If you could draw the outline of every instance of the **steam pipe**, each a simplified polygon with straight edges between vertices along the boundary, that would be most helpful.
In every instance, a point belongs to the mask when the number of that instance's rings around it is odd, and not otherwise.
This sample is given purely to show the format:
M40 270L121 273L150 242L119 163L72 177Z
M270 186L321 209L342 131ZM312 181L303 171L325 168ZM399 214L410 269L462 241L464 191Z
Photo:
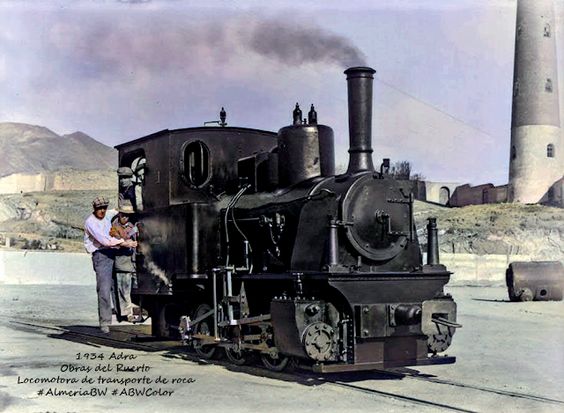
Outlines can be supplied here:
M372 115L372 94L373 76L376 71L369 67L352 67L343 72L347 75L348 91L349 130L350 142L348 151L350 155L347 174L351 174L362 171L374 171L372 156L371 138Z
M328 253L329 263L329 267L333 267L339 264L339 260L338 253L339 249L338 238L338 228L337 221L330 217L329 232L329 249Z
M228 302L227 306L228 312L228 317L230 325L233 325L234 317L233 305L231 304L232 292L232 269L228 267L226 270L227 293L227 298Z
M427 265L439 265L439 249L438 232L436 218L432 217L428 218L427 231Z
M190 208L191 220L191 247L190 251L191 259L191 274L198 274L200 265L199 262L199 251L200 247L199 242L199 216L197 208L197 204L191 204Z
M217 279L218 271L215 269L212 270L213 282L213 295L214 327L214 336L216 341L219 341L218 319L217 314Z

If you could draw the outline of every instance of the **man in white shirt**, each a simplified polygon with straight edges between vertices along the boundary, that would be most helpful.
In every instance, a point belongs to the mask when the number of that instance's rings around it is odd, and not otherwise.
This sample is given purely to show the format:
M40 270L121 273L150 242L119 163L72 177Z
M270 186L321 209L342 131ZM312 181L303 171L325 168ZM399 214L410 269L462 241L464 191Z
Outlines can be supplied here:
M105 334L109 334L109 325L111 324L112 308L111 288L112 284L112 275L116 248L120 246L128 248L136 248L137 242L130 240L126 240L110 236L111 221L106 218L106 213L109 202L105 197L97 197L92 203L93 209L93 213L86 219L84 228L85 232L84 241L85 248L92 256L94 270L96 274L98 301L99 318L100 330Z

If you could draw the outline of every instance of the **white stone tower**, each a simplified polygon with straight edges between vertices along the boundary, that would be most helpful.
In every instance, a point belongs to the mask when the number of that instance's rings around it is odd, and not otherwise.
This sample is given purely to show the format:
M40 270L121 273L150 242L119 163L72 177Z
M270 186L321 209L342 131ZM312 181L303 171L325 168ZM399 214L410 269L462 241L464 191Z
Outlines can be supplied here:
M559 106L554 8L553 0L518 0L515 51L513 100L508 198L511 202L534 203L551 200L554 195L554 185L564 174L564 161Z

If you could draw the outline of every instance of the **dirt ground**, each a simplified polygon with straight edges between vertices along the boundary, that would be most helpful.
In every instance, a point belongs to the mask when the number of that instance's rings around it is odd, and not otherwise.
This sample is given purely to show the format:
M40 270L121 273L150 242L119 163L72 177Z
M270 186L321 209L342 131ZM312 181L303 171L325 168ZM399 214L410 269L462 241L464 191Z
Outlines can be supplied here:
M71 286L16 286L2 285L0 291L0 411L9 412L149 412L200 412L229 410L236 412L375 412L451 411L508 412L520 411L549 412L564 412L564 374L562 368L564 364L564 302L510 303L505 288L454 287L449 289L458 303L460 329L447 353L457 357L456 364L398 369L386 374L372 372L324 376L298 371L290 373L272 373L257 367L233 367L220 360L209 364L187 356L178 343L146 344L154 346L145 351L130 348L119 339L130 326L112 326L112 342L97 339L95 288ZM44 394L49 389L84 391L96 386L87 383L63 384L39 384L29 380L51 379L58 376L62 379L96 377L167 379L167 383L126 385L115 383L105 385L111 392L105 396ZM104 372L68 371L68 364L93 369L100 365L116 369L119 364L150 370L143 372ZM161 394L131 396L122 392L125 387L139 390L144 388L161 389ZM110 360L111 354L121 352L134 360ZM86 353L105 356L104 361L83 358ZM91 333L85 338L71 333L79 330ZM183 383L172 383L172 379L183 379Z

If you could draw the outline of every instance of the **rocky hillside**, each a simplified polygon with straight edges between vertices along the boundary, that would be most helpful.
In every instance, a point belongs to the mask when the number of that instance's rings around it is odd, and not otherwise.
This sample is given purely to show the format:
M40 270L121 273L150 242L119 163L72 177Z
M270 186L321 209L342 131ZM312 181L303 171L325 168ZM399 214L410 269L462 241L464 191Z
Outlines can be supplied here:
M111 200L110 208L115 208L117 204L117 190L85 190L83 191L58 191L0 195L0 245L5 245L6 237L10 237L12 248L30 248L35 249L34 245L40 246L57 243L60 249L71 251L85 251L82 244L84 219L91 213L91 201L98 196L104 196Z
M414 209L420 242L426 244L425 224L428 217L437 216L441 251L453 253L495 254L512 255L519 254L528 255L540 260L564 260L564 209L535 205L502 204L477 205L460 208L448 208L418 201Z
M28 174L49 172L64 169L84 170L113 169L117 163L117 151L101 143L81 132L60 136L45 127L20 123L6 122L0 124L0 151L2 158L0 165L0 177L20 173Z

